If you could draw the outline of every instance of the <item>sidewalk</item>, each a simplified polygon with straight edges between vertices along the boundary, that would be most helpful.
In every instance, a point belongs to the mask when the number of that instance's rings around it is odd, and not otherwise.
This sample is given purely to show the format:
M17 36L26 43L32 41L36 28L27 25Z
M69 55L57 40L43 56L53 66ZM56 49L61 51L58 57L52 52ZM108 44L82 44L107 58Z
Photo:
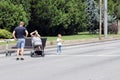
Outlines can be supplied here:
M109 37L106 39L102 38L100 41L98 38L87 39L73 40L65 40L63 44L63 46L70 46L75 45L86 44L93 43L102 42L114 40L120 40L120 37ZM46 44L46 48L45 46L46 50L48 48L55 48L57 44L56 41L50 42L52 41L47 41ZM12 51L10 50L14 51L13 50L15 51L17 49L12 49L13 46L14 48L16 44L8 44L8 50ZM0 45L0 53L1 53L5 52L6 48L6 45L2 45L1 47ZM28 50L30 50L29 48ZM6 44L7 44L7 43L6 42Z
M66 46L70 46L84 44L95 43L99 42L103 42L115 40L120 40L120 37L109 37L106 39L102 38L100 41L98 38L88 39L74 40L65 40L63 44L64 48ZM53 42L47 41L46 45L45 49L46 47L46 49L55 48L57 44L56 45L56 41ZM0 57L5 57L6 45L2 45L1 47L0 45ZM15 52L16 50L17 49L12 49L12 47L13 47L17 44L9 44L8 46L8 50L11 51ZM31 50L33 49L25 49L25 51Z

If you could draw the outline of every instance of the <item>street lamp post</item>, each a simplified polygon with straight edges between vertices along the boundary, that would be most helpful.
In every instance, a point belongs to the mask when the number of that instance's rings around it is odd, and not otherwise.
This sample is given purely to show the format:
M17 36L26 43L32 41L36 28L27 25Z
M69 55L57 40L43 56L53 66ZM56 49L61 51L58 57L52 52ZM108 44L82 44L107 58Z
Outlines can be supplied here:
M99 40L101 40L101 36L102 26L102 0L99 1L100 9L100 16L99 29Z
M107 38L107 34L108 30L107 25L108 25L107 14L107 0L104 0L104 38Z

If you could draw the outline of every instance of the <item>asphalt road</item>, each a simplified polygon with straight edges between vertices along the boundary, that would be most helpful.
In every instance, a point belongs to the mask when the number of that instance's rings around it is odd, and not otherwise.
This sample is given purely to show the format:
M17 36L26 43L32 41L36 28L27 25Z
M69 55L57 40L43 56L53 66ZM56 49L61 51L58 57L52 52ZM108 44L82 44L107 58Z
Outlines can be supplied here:
M117 41L113 41L94 43L86 44L70 46L65 47L63 46L62 50L63 50L61 55L56 55L56 48L46 49L45 48L45 52L46 56L44 58L42 57L31 58L29 55L30 52L29 51L25 53L25 60L23 61L16 61L15 58L16 58L14 53L11 57L6 57L4 56L0 57L0 80L120 80L120 40L115 40Z

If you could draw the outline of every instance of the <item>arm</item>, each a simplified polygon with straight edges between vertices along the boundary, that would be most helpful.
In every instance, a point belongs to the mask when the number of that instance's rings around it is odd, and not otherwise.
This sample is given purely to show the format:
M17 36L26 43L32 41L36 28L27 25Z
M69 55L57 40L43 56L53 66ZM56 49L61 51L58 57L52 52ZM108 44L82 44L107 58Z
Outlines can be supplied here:
M64 43L64 40L62 38L62 43Z
M32 32L29 34L33 37L35 35L33 35L35 32L36 31Z
M34 35L32 34L36 34L39 38L40 36L36 30L30 33L30 34L33 38Z
M16 39L15 32L16 31L13 31L13 35L14 39Z
M38 37L40 37L40 36L37 31L35 31Z
M26 37L28 36L28 31L26 30L25 29Z

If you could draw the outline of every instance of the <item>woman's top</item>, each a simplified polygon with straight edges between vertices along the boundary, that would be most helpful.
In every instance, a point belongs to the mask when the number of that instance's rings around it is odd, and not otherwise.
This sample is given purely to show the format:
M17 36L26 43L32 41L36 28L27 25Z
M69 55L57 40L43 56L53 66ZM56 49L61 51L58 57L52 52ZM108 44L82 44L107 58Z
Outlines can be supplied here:
M34 45L42 45L42 42L40 37L38 37L34 36L32 39L33 46Z

